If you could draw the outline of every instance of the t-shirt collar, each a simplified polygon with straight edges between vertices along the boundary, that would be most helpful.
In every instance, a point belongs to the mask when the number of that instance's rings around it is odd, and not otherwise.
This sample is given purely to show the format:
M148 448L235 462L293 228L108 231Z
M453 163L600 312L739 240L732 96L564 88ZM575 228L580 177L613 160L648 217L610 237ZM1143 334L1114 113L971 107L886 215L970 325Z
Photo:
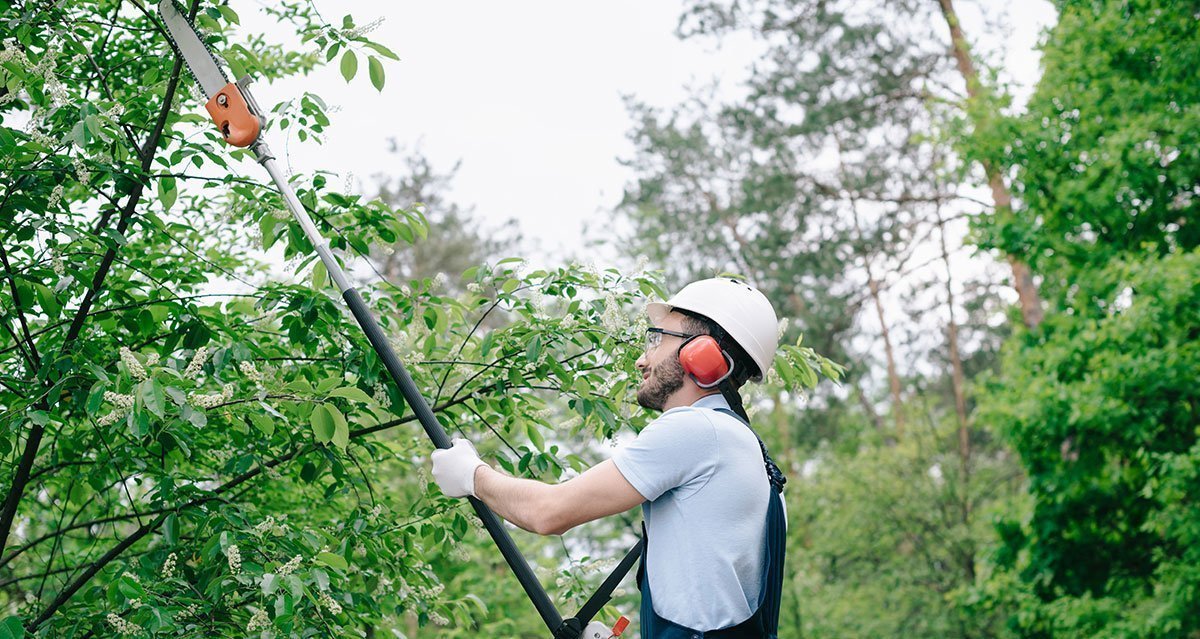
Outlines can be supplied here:
M729 404L721 393L716 393L702 397L691 405L697 408L705 408L714 409L721 408L730 409Z

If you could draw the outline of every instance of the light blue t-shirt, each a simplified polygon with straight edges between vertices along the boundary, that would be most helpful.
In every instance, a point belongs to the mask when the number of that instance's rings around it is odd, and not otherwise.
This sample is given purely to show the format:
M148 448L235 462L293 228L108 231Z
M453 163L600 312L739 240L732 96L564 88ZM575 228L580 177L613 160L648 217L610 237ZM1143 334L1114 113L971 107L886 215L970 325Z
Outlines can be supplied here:
M612 459L624 477L647 500L642 507L649 540L647 567L655 612L662 618L701 632L741 623L752 615L759 602L764 558L766 513L770 488L758 442L749 428L734 416L712 410L729 406L720 394L703 397L691 406L669 409L645 428L633 442L617 451Z

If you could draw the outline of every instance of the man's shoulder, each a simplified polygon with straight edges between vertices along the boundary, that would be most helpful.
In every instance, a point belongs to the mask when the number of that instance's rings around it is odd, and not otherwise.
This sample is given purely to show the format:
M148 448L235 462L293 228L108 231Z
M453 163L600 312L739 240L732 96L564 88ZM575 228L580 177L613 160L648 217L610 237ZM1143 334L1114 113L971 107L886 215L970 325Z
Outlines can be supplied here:
M714 411L708 409L691 406L682 406L669 409L650 422L642 432L644 433L652 429L659 430L670 428L674 430L681 429L701 429L710 430L713 426L712 419Z

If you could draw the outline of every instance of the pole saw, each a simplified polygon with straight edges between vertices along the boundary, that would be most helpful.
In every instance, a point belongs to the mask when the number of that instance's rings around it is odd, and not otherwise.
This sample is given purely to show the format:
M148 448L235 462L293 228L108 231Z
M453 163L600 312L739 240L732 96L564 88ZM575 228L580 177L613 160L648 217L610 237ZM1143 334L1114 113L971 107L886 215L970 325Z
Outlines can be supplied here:
M161 0L158 9L174 47L208 98L205 107L226 143L238 147L249 147L259 164L266 170L289 210L309 240L352 314L435 447L445 449L451 446L450 439L395 352L358 291L349 283L343 270L333 256L329 243L320 233L289 183L276 165L275 158L261 135L265 120L264 113L248 90L249 75L230 83L217 57L200 38L193 24L171 0ZM641 541L632 549L575 616L564 619L557 610L498 517L480 500L470 496L471 505L555 639L606 639L620 635L629 623L623 616L612 629L592 619L611 598L612 592L640 555Z

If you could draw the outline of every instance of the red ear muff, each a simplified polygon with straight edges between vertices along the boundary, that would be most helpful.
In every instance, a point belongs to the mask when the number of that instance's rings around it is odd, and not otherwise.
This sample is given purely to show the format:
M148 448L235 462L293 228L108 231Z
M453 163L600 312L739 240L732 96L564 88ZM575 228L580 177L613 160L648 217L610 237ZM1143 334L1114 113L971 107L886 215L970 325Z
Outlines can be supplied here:
M678 354L679 362L686 373L702 388L711 388L722 382L732 373L733 365L732 359L721 349L716 339L709 335L699 335L688 339L680 348Z

